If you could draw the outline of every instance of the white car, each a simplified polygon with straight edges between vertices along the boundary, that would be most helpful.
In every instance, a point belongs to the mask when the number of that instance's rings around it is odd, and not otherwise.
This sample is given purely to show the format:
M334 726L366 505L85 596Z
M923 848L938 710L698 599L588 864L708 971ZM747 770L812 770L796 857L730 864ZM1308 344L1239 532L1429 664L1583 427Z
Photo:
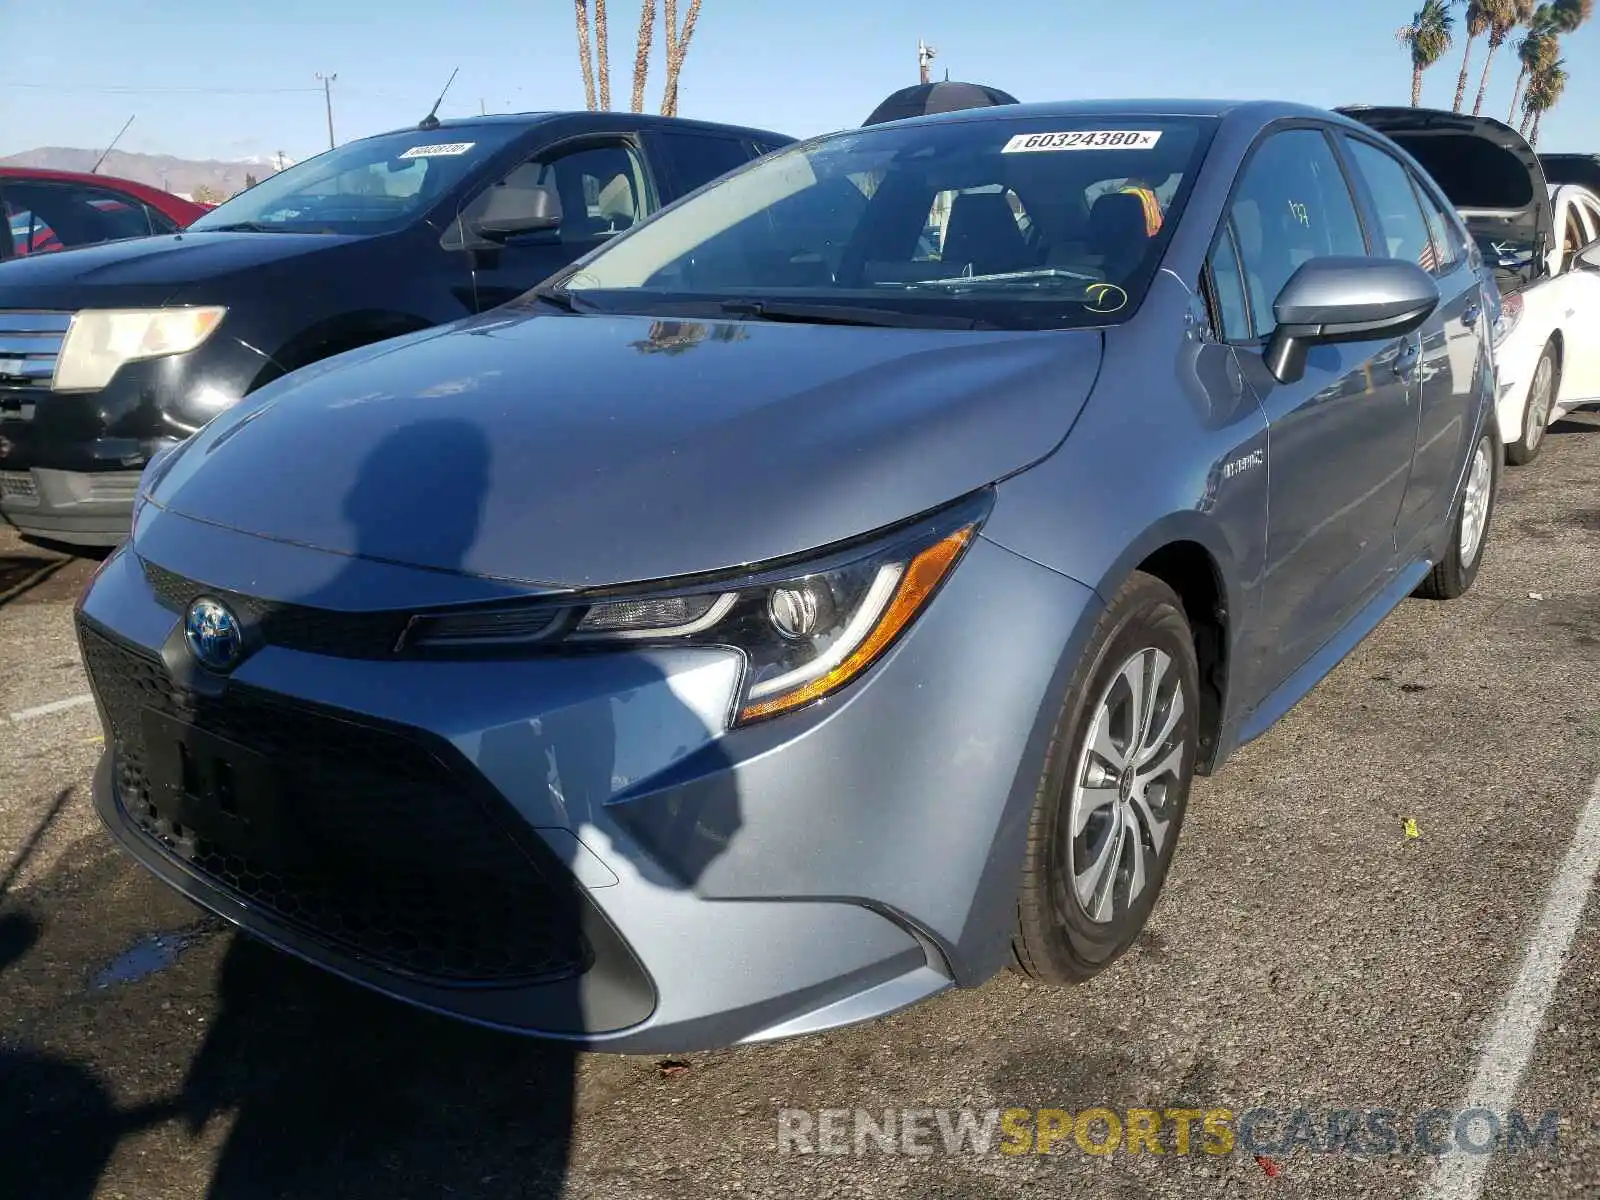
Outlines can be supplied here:
M1551 186L1540 159L1522 136L1499 120L1428 109L1352 107L1340 110L1390 136L1431 175L1464 218L1497 282L1503 300L1495 331L1498 389L1498 422L1508 461L1521 466L1537 456L1549 424L1568 411L1600 402L1600 272L1579 264L1579 252L1600 240L1600 196L1581 181L1600 182L1600 163L1585 171L1552 168L1562 183Z

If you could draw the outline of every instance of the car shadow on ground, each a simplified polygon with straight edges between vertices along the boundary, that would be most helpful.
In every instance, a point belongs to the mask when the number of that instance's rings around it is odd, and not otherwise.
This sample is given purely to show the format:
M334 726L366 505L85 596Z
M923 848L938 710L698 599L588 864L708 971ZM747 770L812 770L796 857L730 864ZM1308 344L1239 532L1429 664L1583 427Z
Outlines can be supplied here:
M110 1089L166 1067L159 1056L183 1042L181 1009L163 996L170 979L154 976L95 1005L56 1023L43 1013L17 1014L52 1026L49 1041L105 1043L85 1060L0 1041L0 1195L19 1200L91 1200L103 1183L125 1192L126 1182L104 1178L121 1141L151 1131L157 1138L138 1157L169 1161L172 1171L156 1166L161 1196L253 1200L334 1196L391 1200L458 1195L556 1196L565 1175L573 1117L573 1051L557 1044L514 1038L415 1010L340 981L240 935L227 935L204 1042L188 1063L181 1088L142 1103L117 1105ZM0 996L9 992L3 973L35 948L43 952L33 971L51 971L63 946L39 946L43 923L25 911L0 916ZM82 985L81 963L65 967Z
M554 1197L566 1178L575 1116L576 1051L570 1044L516 1037L433 1014L356 986L242 935L218 935L221 925L136 868L97 834L80 840L21 896L0 896L0 971L14 970L15 985L0 984L0 1197L45 1200L88 1200L102 1194L148 1194L228 1200L481 1196ZM440 790L351 789L358 756L344 749L323 774L283 767L285 814L321 838L317 870L356 868L371 890L344 886L339 898L368 921L379 907L383 930L406 926L405 898L433 898L471 927L474 911L420 885L421 875L467 841L467 797ZM493 462L491 449L470 421L442 418L402 427L383 439L353 472L344 513L367 557L394 544L397 526L462 563L474 543ZM560 710L566 721L513 719L484 737L483 769L532 790L546 786L576 823L580 799L598 808L613 791L617 730L605 696ZM669 836L678 870L663 886L690 889L720 849ZM501 910L497 930L573 921L572 938L583 939L574 905L552 904L547 911ZM360 854L345 840L357 826L383 832L386 850L403 840L420 841L410 858ZM730 781L717 826L724 835L737 828L739 806ZM569 978L556 1007L570 1018L581 1013L578 980ZM156 960L148 970L111 971L141 947ZM447 877L471 885L478 858ZM430 493L413 485L420 477L451 480ZM313 761L311 746L282 752ZM326 596L351 592L335 578ZM314 608L319 593L291 598ZM437 936L439 919L416 927ZM339 810L324 824L314 809ZM483 930L459 931L465 945ZM508 932L499 945L523 948Z

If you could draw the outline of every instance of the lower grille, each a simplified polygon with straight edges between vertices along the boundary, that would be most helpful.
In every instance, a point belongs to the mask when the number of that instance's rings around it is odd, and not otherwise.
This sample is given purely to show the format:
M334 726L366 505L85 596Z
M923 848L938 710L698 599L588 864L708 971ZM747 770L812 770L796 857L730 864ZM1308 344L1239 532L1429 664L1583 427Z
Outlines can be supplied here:
M132 828L167 855L240 901L306 936L395 973L440 983L509 985L568 978L587 970L592 956L578 925L577 900L560 866L514 836L514 814L502 812L464 761L453 768L416 739L326 710L305 707L232 683L219 698L196 695L175 687L159 660L120 642L80 615L79 634L89 675L109 720L120 805ZM271 760L275 767L272 803L296 850L290 865L210 840L186 823L167 793L151 787L152 751L144 733L148 710ZM205 803L185 790L184 804Z
M0 471L0 496L26 503L36 503L38 499L38 489L31 471Z

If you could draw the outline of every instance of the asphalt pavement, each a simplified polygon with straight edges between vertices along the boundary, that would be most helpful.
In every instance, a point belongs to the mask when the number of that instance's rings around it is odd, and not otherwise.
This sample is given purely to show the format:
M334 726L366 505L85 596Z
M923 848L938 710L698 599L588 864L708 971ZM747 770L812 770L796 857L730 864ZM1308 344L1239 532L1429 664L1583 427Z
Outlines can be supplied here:
M1600 1195L1600 925L1589 886L1600 856L1600 415L1559 424L1535 465L1506 471L1482 572L1470 596L1450 605L1410 600L1279 726L1196 787L1170 882L1143 942L1107 975L1075 991L1041 990L1010 974L864 1026L777 1044L669 1059L583 1054L434 1019L336 981L237 935L158 885L114 850L86 799L100 733L71 632L70 607L93 564L56 560L0 536L0 1196L43 1200L482 1197L941 1197L1575 1197ZM1502 1133L1494 1154L1428 1152L1495 1139L1478 1107L1494 1110Z

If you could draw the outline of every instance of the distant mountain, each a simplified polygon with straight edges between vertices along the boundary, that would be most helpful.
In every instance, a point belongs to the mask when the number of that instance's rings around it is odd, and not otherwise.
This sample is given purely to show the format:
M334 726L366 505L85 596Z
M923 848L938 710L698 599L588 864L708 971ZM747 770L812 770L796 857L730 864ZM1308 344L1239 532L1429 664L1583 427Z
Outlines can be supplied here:
M257 181L278 170L278 155L259 155L237 160L190 160L164 155L152 155L112 150L100 168L100 173L141 182L179 195L190 196L203 185L224 197L230 196L247 186L246 175L253 175ZM55 147L43 147L0 159L0 165L14 165L83 172L89 171L101 154L96 150ZM282 166L293 165L294 160L284 156Z

